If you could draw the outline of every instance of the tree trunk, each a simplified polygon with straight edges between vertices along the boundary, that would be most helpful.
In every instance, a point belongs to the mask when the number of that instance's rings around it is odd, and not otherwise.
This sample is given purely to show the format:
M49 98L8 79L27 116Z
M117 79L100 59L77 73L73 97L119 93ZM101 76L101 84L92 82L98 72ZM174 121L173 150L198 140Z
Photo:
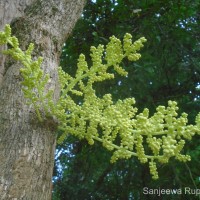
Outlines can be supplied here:
M19 68L22 67L19 63L13 61L11 58L0 55L0 200L7 200L11 199L16 200L22 199L25 200L51 200L52 184L51 185L54 160L54 152L56 144L55 140L56 138L54 130L47 124L40 124L38 121L32 108L26 105L21 89L20 83L21 77L19 73ZM30 42L35 43L36 48L34 52L34 57L43 56L44 58L43 67L46 72L50 73L51 81L49 87L53 88L55 100L58 98L59 92L57 81L57 67L59 63L60 50L63 43L71 31L82 11L84 4L84 0L13 0L0 0L0 29L2 30L6 23L10 23L13 30L13 34L18 37L22 49L26 49ZM2 50L7 47L1 47Z

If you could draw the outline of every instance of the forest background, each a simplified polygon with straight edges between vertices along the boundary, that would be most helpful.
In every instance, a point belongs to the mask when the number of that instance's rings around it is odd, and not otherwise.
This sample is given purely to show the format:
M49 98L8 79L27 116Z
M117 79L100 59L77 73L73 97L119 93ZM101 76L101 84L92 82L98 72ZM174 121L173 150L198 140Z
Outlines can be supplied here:
M173 1L169 0L162 1L156 0L143 0L139 1L127 0L93 0L88 1L81 18L76 25L69 39L64 43L61 59L61 65L64 70L73 75L75 74L77 60L80 53L84 53L89 60L90 46L101 44L107 44L109 37L113 35L121 39L127 32L133 34L133 41L144 36L147 40L141 53L143 57L138 61L133 63L126 61L123 62L123 66L129 73L128 77L121 77L116 75L116 79L107 81L96 86L97 95L101 96L106 93L111 93L114 99L133 97L136 99L136 105L141 112L146 106L152 114L158 105L167 105L168 100L174 100L178 102L179 112L185 112L189 114L188 118L190 123L194 123L195 117L200 110L200 33L199 23L200 17L200 2L197 0L177 0ZM186 153L190 155L192 160L186 163L181 163L172 158L168 164L163 164L158 166L159 176L159 180L152 180L148 165L141 165L137 159L121 160L114 164L110 163L110 153L97 143L90 147L86 141L81 141L71 135L62 145L58 145L56 150L53 183L53 200L73 200L107 199L111 200L140 199L155 199L156 195L143 195L143 187L154 188L161 188L174 189L188 187L195 189L200 188L200 144L198 136L195 136L192 141L189 141L184 149ZM161 199L190 199L191 195L182 195L164 195ZM199 197L192 195L193 200Z

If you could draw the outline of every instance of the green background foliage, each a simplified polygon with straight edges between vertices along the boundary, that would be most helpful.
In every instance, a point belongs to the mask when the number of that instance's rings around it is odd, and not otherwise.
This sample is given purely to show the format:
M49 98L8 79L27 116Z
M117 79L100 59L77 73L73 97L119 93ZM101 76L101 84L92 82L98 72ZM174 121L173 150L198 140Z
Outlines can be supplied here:
M141 52L143 58L138 61L131 64L128 60L123 62L123 66L129 73L128 77L122 77L96 85L97 92L100 96L106 93L111 93L116 101L119 98L134 97L140 111L147 107L153 113L157 105L166 105L169 99L177 101L180 108L180 112L185 112L189 113L189 122L194 124L194 118L200 110L200 91L196 88L200 85L199 44L200 40L199 31L199 16L200 5L199 1L181 0L170 1L146 0L137 1L129 0L99 0L95 1L88 1L81 19L78 22L70 38L66 41L61 58L61 62L62 68L73 75L75 74L77 60L80 53L84 53L89 60L89 49L91 45L106 44L109 37L114 35L120 39L127 32L131 33L135 40L143 36L148 40ZM159 199L153 195L143 195L142 191L143 187L154 188L169 188L200 187L200 163L199 159L200 155L200 148L199 138L196 137L186 145L185 152L191 155L192 159L188 164L179 163L173 159L167 164L163 164L158 167L160 179L154 182L149 174L148 165L141 165L137 159L121 160L114 164L109 163L111 154L104 149L97 143L92 146L88 146L86 141L79 141L71 135L64 144L58 146L55 162L54 179L54 200L81 199L114 199L155 199ZM161 199L195 199L194 195L164 195Z

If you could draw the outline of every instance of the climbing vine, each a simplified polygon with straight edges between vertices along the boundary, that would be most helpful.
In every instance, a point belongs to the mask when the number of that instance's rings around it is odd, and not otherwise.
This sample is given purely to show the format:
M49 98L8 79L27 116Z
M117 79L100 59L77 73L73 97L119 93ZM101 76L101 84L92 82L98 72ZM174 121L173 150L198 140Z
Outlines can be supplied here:
M21 62L23 66L20 70L23 80L21 83L23 93L29 104L33 105L40 122L43 122L45 116L53 116L58 122L58 128L62 133L58 138L58 143L62 143L66 139L68 134L74 135L81 139L86 139L91 146L96 141L101 142L104 147L113 153L111 158L111 162L115 162L119 159L127 159L133 156L137 157L141 163L149 163L150 172L153 179L157 179L158 175L156 163L167 163L171 157L183 162L189 161L191 156L182 154L182 151L186 140L191 140L195 134L200 134L200 113L196 116L196 125L188 125L187 114L183 113L178 117L178 107L176 101L168 101L168 106L158 106L154 115L149 116L149 111L146 107L141 113L137 113L134 98L120 99L116 102L113 101L111 94L106 94L101 98L96 95L94 88L95 83L114 78L114 73L110 73L113 71L123 76L127 76L127 72L120 66L121 61L126 58L131 61L137 61L141 56L138 52L147 40L143 37L132 43L132 36L126 33L122 41L113 36L110 37L110 41L106 46L100 45L97 47L91 47L91 55L92 65L89 67L84 55L80 55L78 61L76 74L74 78L58 67L59 81L61 92L59 100L55 103L53 100L53 90L46 90L46 86L50 78L48 74L45 74L41 68L43 58L40 57L34 61L31 55L35 46L31 43L26 51L20 50L18 39L11 35L11 29L9 25L6 25L5 30L0 33L0 45L10 44L11 48L2 52L4 54L10 55L16 60ZM73 96L80 96L82 100L78 103L75 102Z

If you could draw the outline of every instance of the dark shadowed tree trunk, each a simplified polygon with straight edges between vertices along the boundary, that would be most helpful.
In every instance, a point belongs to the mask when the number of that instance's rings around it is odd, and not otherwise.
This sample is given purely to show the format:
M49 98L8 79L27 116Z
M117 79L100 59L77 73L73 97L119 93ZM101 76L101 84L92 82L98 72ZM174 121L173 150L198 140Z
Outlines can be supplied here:
M52 188L51 183L54 159L55 141L55 131L48 123L44 124L39 124L32 108L26 105L21 89L20 84L21 77L19 73L19 68L22 67L19 63L13 61L10 57L0 54L0 200L7 200L11 199L16 200L50 200ZM59 90L57 82L57 67L59 64L59 57L62 44L70 33L77 20L80 16L84 5L84 0L0 0L0 29L2 30L6 23L10 23L13 30L13 34L18 37L22 49L26 49L28 44L31 42L35 43L34 57L43 56L44 58L43 67L46 72L50 73L51 80L49 87L53 88L55 100L58 98ZM8 47L3 46L1 50Z

